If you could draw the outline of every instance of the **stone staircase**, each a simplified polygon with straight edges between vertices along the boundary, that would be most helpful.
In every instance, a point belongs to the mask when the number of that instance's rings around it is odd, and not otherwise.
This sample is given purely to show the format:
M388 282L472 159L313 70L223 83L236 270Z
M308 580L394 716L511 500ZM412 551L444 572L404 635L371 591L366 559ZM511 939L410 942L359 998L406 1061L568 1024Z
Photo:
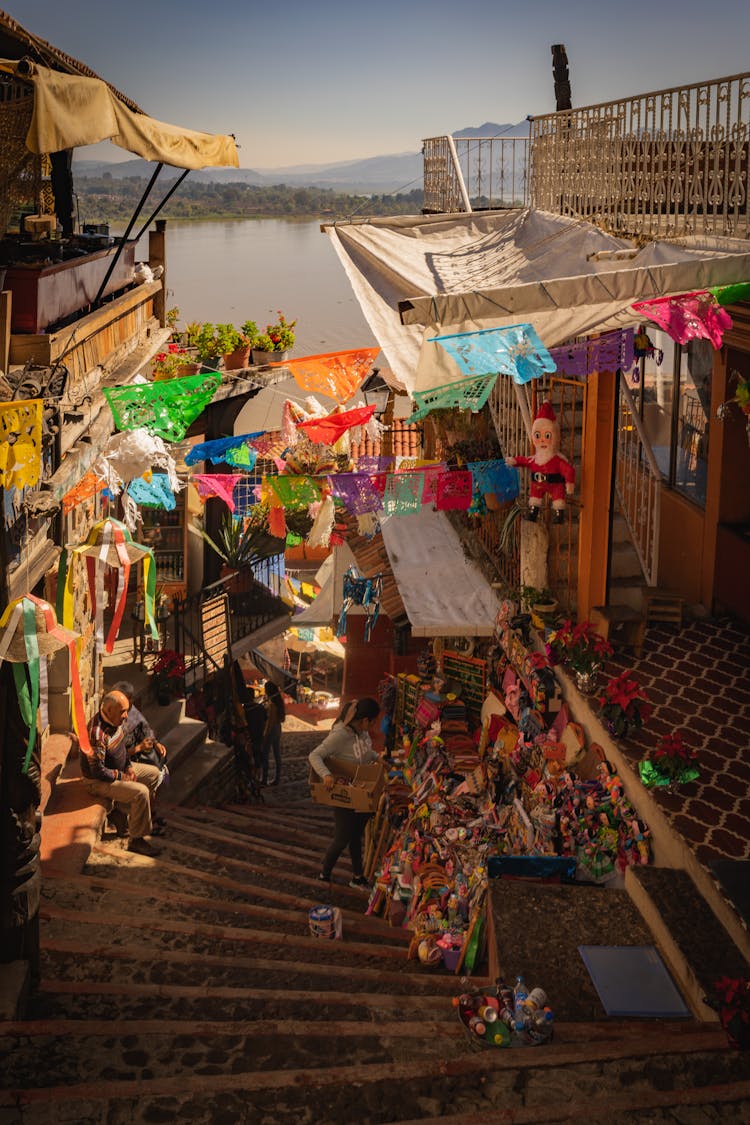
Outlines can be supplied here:
M365 897L347 886L351 868L342 856L330 889L317 881L319 858L331 834L330 813L308 801L306 749L285 735L284 781L256 805L173 807L157 859L129 854L120 840L106 838L93 845L84 866L45 874L41 910L41 981L24 1019L1 1025L0 1119L4 1125L46 1125L52 1121L116 1125L168 1122L334 1125L347 1122L436 1125L587 1120L593 1123L750 1121L750 1057L729 1050L718 1026L694 1021L609 1021L603 1018L559 1021L553 1042L542 1049L477 1050L459 1023L450 1000L462 988L456 977L407 960L408 934L364 913ZM307 910L323 900L342 907L343 941L311 938ZM499 961L522 940L522 935L500 934ZM566 969L550 960L550 977Z

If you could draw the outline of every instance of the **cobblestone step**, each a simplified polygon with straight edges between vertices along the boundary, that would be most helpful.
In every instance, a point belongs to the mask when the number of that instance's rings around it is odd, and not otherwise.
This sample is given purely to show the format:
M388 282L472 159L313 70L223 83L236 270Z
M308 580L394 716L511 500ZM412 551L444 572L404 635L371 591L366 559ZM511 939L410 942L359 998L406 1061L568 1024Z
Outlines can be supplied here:
M211 1123L219 1121L304 1122L313 1125L339 1125L354 1115L359 1122L421 1123L446 1121L464 1125L503 1121L550 1122L584 1118L590 1123L615 1121L614 1112L631 1122L655 1118L632 1115L641 1109L704 1106L709 1111L703 1121L745 1120L742 1107L750 1101L747 1060L742 1067L724 1050L721 1036L703 1033L597 1039L595 1031L586 1038L552 1044L543 1051L523 1050L494 1051L442 1050L438 1038L426 1045L427 1021L421 1022L421 1048L434 1047L426 1056L384 1061L374 1055L410 1046L410 1036L374 1039L368 1059L366 1045L350 1035L340 1044L346 1066L291 1067L284 1049L286 1036L270 1038L237 1035L218 1041L207 1029L208 1043L192 1035L151 1037L133 1032L109 1075L98 1080L79 1074L98 1047L112 1043L112 1027L103 1026L104 1045L83 1035L70 1039L40 1036L45 1048L60 1051L60 1064L70 1066L69 1082L20 1089L10 1084L0 1096L0 1105L13 1105L22 1094L24 1125L46 1122L104 1120L98 1107L105 1105L107 1125L176 1120ZM738 1116L709 1115L729 1107L736 1109ZM329 1036L324 1037L328 1057L337 1057ZM153 1076L153 1070L163 1064L170 1076ZM404 1024L400 1026L419 1038L420 1031ZM71 1041L79 1048L79 1054L65 1050ZM697 1120L672 1114L671 1121ZM250 1055L259 1067L247 1070ZM19 1037L29 1031L28 1025L18 1028Z

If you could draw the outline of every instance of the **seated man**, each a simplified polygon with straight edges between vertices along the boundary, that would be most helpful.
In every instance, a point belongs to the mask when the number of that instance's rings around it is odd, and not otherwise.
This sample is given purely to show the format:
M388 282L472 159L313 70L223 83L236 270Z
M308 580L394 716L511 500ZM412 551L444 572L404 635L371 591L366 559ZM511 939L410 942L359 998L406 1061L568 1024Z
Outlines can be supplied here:
M157 740L153 729L144 715L134 704L135 690L133 684L127 681L118 681L111 690L120 692L125 695L129 703L129 710L124 724L125 744L131 762L143 762L157 767L161 773L161 784L168 779L169 773L166 763L167 752L165 746Z
M128 850L148 856L158 855L159 851L145 837L152 834L151 802L161 780L161 771L152 765L130 762L125 739L125 723L130 707L128 699L122 692L113 690L103 695L99 710L89 723L89 734L92 750L91 755L81 752L80 757L81 770L86 788L92 795L109 799L128 807Z

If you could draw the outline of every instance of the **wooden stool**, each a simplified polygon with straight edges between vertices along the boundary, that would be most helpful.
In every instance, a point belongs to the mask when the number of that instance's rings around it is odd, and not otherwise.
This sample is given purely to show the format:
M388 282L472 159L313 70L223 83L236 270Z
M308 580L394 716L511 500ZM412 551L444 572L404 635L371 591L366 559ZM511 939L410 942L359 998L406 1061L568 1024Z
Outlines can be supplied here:
M624 644L632 647L637 658L641 658L646 626L646 620L642 614L628 605L615 604L593 607L590 612L590 619L596 630L604 639L609 640L611 631L619 630Z
M683 597L676 591L664 588L644 586L642 590L643 603L646 623L662 622L674 624L680 629L682 624Z

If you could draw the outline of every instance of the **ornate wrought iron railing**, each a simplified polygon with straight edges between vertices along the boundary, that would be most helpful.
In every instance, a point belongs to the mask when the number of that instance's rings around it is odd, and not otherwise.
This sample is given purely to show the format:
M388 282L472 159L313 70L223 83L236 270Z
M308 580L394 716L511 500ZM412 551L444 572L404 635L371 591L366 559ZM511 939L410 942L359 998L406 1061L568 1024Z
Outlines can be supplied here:
M620 508L628 526L648 586L656 585L658 573L660 506L662 478L634 400L625 380L620 379L616 439L617 447L615 481L615 489Z
M533 118L531 138L530 198L534 208L585 218L624 235L678 236L682 234L714 234L747 237L750 232L748 209L748 166L750 135L750 72Z
M442 136L423 140L424 194L423 210L427 213L453 213L524 207L528 202L528 139L503 137L489 138L457 138Z
M209 676L223 669L225 657L232 654L233 647L247 640L263 626L290 615L290 608L268 588L278 559L264 559L253 568L253 572L235 572L204 588L195 594L174 602L172 625L175 649L183 655L186 665L186 685L189 691Z

